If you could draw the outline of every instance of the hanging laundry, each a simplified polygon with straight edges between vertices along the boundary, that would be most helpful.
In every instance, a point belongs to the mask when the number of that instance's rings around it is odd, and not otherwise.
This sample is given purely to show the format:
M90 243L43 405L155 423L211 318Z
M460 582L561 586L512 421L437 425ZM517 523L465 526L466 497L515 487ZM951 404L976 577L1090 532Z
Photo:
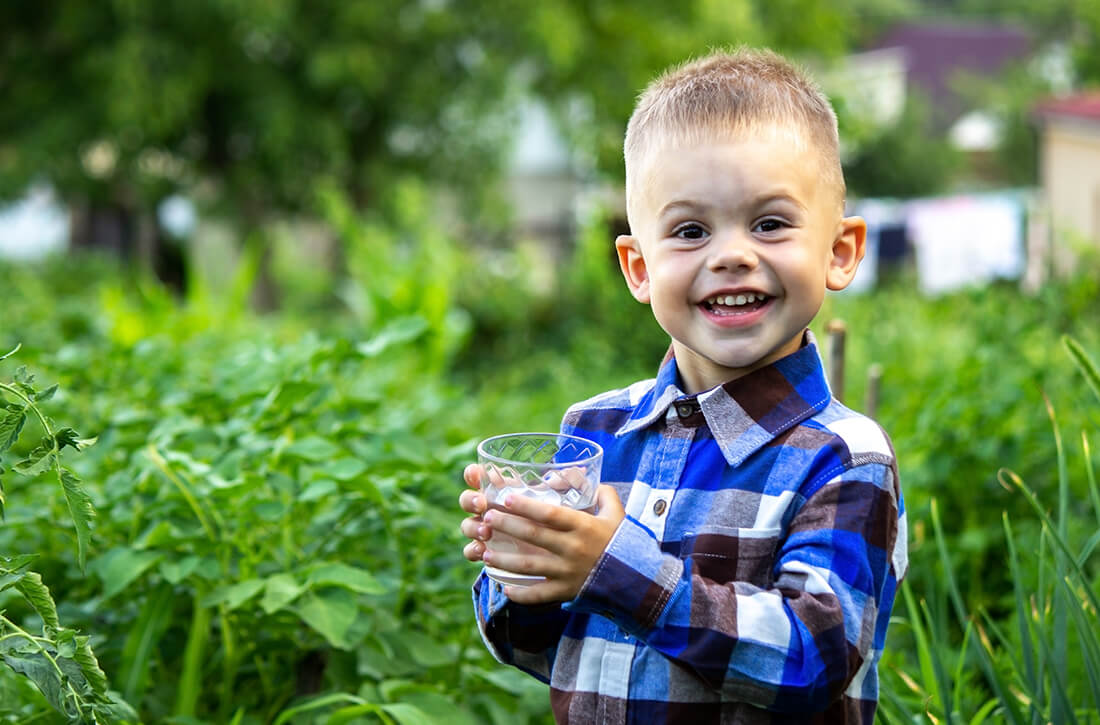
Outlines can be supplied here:
M910 250L907 233L907 228L904 222L883 223L879 228L879 266L892 265L899 265L907 260L910 255Z
M862 217L867 223L866 253L854 279L847 289L853 292L864 292L874 287L877 283L881 273L885 268L897 265L904 261L908 255L908 244L906 239L903 204L892 200L867 198L855 202L846 210L846 214Z
M925 294L938 294L1000 278L1017 279L1022 274L1025 264L1023 244L1023 208L1019 200L1009 195L979 195L910 202L906 209L908 229L915 251L919 287Z

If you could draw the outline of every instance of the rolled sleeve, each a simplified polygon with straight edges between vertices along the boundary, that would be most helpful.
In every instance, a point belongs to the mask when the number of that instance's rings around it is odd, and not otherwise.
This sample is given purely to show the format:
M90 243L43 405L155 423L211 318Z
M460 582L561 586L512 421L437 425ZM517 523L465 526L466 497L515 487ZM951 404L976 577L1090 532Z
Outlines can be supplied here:
M503 588L489 578L482 572L474 583L472 592L478 628L484 643L494 657L501 663L513 665L545 682L549 681L550 673L560 638L568 616L559 604L536 606L522 606L511 601L503 592Z
M574 601L567 605L573 610L599 614L615 622L626 631L638 634L659 626L668 601L682 575L683 565L679 559L662 553L659 544L649 530L632 517L625 517L616 531L604 553L598 561Z

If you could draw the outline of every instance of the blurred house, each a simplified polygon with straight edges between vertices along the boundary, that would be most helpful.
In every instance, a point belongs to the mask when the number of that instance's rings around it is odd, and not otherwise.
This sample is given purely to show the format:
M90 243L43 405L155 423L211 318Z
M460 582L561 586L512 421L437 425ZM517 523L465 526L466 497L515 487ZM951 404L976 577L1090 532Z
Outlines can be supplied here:
M919 95L928 103L932 123L960 149L977 155L995 149L1001 139L1000 126L994 113L975 104L968 94L967 83L974 78L990 79L1015 64L1030 62L1034 51L1031 36L1025 29L998 25L911 22L894 26L862 52L849 55L839 67L825 73L824 84L832 94L841 96L852 114L873 128L882 128L899 120L909 96Z
M987 107L981 92L982 85L1015 68L1024 68L1060 86L1068 68L1068 57L1057 48L1037 48L1028 29L1002 25L961 22L909 22L894 26L859 53L849 55L838 67L824 74L823 83L829 94L841 97L857 133L870 137L900 121L911 99L926 104L932 133L940 134L967 157L966 168L951 186L958 190L947 196L918 199L859 199L852 211L869 219L868 257L854 286L858 291L876 283L876 268L889 269L914 262L921 291L932 295L997 279L1020 279L1026 274L1027 250L1043 230L1030 228L1034 192L1026 189L1003 189L990 160L1003 141L1002 109ZM941 264L948 254L953 264Z
M577 170L571 149L559 130L546 106L534 100L530 100L520 108L519 128L505 174L506 189L513 209L518 234L528 238L549 241L562 246L572 241L576 231L576 204L583 190L583 181Z
M1031 36L1025 29L1001 25L938 22L934 23L908 23L897 25L882 36L872 47L877 50L890 49L904 58L908 83L930 101L933 121L954 136L966 137L964 133L955 130L958 123L967 119L974 110L965 90L967 78L993 78L1013 65L1027 61L1033 50Z
M824 84L831 93L843 96L846 106L854 116L875 127L887 126L898 120L904 108L908 89L908 60L902 48L882 48L851 54L845 59L839 68L824 72Z
M1060 242L1068 237L1089 240L1093 246L1100 250L1100 89L1048 100L1040 104L1035 112L1040 128L1040 174L1043 193L1056 239Z

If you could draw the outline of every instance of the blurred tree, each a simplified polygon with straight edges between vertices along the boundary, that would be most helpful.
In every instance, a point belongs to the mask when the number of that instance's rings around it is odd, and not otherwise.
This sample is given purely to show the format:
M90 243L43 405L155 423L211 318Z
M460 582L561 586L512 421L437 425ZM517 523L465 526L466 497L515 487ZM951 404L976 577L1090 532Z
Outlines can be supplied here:
M928 119L927 102L918 94L911 92L901 115L895 123L864 139L851 157L845 160L844 171L850 196L902 197L928 195L941 192L948 188L962 162L962 155L943 137L934 133Z
M530 91L554 103L566 128L591 152L591 165L621 174L621 134L636 94L659 69L712 47L750 42L809 57L843 54L865 10L899 0L756 0L691 2L547 0L534 4L512 0L311 0L188 0L142 1L16 0L0 10L0 197L13 197L37 180L48 181L75 210L74 241L114 247L126 254L156 258L165 245L154 211L163 198L182 191L240 224L240 238L260 239L272 216L311 210L319 183L338 186L360 207L369 206L394 178L411 173L476 197L499 168L513 123L516 94Z
M1046 0L1040 3L1029 0L941 0L922 0L932 6L946 5L948 10L955 16L998 20L1017 23L1032 30L1041 44L1056 43L1063 44L1069 49L1076 80L1083 84L1100 84L1100 4L1093 0Z
M622 135L637 96L654 76L672 64L715 49L743 44L766 46L806 62L843 55L864 26L862 21L874 7L891 6L906 0L849 0L839 3L820 0L697 0L677 4L652 0L591 3L580 0L543 0L526 13L524 39L533 50L525 67L530 85L540 96L556 100L561 123L581 148L593 154L588 162L607 174L622 176Z
M478 124L485 104L502 96L509 64L489 56L482 36L498 28L478 20L485 12L447 12L444 3L264 0L143 3L124 0L91 4L76 0L6 3L0 32L0 193L11 197L37 178L51 182L75 208L88 208L89 224L73 226L76 238L134 253L140 228L155 228L154 205L170 193L185 189L238 222L244 234L262 230L269 215L308 208L318 179L332 179L364 205L386 177L406 169L469 182L492 165L480 158L494 154L492 133Z

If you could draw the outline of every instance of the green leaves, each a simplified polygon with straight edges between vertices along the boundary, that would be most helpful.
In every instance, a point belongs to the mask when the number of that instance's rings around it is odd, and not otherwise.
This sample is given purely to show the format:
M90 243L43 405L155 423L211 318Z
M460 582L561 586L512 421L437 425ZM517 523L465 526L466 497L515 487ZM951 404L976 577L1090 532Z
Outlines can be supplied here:
M1082 431L1083 484L1072 482L1057 418L1048 402L1056 465L1053 474L1057 492L1053 507L1043 501L1042 491L1006 467L997 474L1003 488L1020 496L1032 513L1025 525L1013 524L1007 512L1001 515L1011 593L995 607L1011 606L1012 617L995 617L991 607L965 602L960 592L961 577L935 500L931 507L932 536L942 575L932 580L918 606L911 582L902 586L908 616L900 619L900 636L911 630L920 667L920 677L906 675L905 669L889 665L883 672L896 672L906 687L889 694L883 713L887 722L916 720L925 715L938 721L980 723L988 719L1019 724L1034 722L1076 722L1100 710L1100 601L1094 555L1100 540L1100 491L1087 437ZM1065 349L1092 386L1097 369L1078 343L1063 337ZM959 627L964 633L961 647L955 647L948 626ZM905 690L912 692L914 708L906 704Z
M90 638L60 624L56 604L39 574L25 569L32 557L22 557L18 559L0 559L0 591L13 586L32 607L43 623L41 636L35 636L20 627L0 613L0 660L14 671L25 675L38 689L53 708L74 721L95 722L98 716L113 721L136 721L136 714L128 704L108 689L107 679L91 647Z
M357 600L353 593L347 590L333 587L309 592L303 595L294 608L295 613L308 625L320 634L333 646L339 649L351 649L352 643L346 638L358 614Z
M414 340L427 331L429 326L427 320L419 316L411 316L398 319L391 322L368 341L358 344L356 348L360 354L368 358L378 357L389 348Z
M8 588L13 586L24 578L27 574L26 567L36 558L32 555L22 555L24 556L10 557L0 556L0 592Z
M191 717L196 722L271 722L296 705L295 692L321 687L346 698L297 717L325 721L437 722L444 702L453 702L452 722L524 723L545 710L544 698L528 693L530 714L513 704L468 705L469 698L514 700L490 682L470 675L477 668L494 668L470 622L469 585L473 569L461 558L455 497L462 487L457 470L470 454L473 432L462 423L463 398L437 379L421 374L420 352L437 334L413 319L333 336L280 334L265 338L260 323L239 336L206 329L192 340L175 335L167 318L137 320L132 329L165 331L129 345L78 344L33 360L40 376L62 381L52 398L37 400L40 387L26 374L1 393L0 421L7 421L5 462L37 477L19 484L19 508L0 532L0 553L15 545L41 553L38 563L9 557L0 576L4 607L17 625L41 627L38 609L77 636L34 631L49 656L87 674L71 679L84 703L95 702L105 676L150 722ZM49 689L59 683L46 656L32 647L18 654L20 673L0 665L0 721L16 706L38 716L36 702L12 704L6 684L15 681ZM90 523L92 501L98 511L85 579L72 564L75 530L64 525L68 503ZM71 599L58 615L42 597L45 583ZM119 323L142 309L136 302L111 318ZM102 677L85 657L84 644L94 651ZM94 447L84 431L91 424L101 433ZM53 702L64 704L65 691L50 691ZM47 582L26 577L37 566ZM417 291L411 288L408 306L415 310Z
M46 629L44 637L37 638L19 630L17 635L0 637L0 658L7 666L30 679L54 709L74 722L138 722L138 716L130 706L116 694L108 690L107 680L90 646L88 637L79 635L72 629ZM0 634L4 634L4 624L10 624L0 616Z
M227 611L233 611L258 594L265 586L265 581L257 579L249 579L216 589L200 601L200 606L210 607L225 605Z
M268 578L264 584L264 595L260 601L260 605L265 614L270 615L292 602L308 588L305 584L299 584L294 577L288 574L277 574Z
M15 347L15 348L8 352L0 356L0 361L12 356L18 352L23 345L19 342Z
M389 590L367 571L339 562L321 563L305 568L296 575L281 573L262 579L248 579L216 588L201 600L200 605L206 607L224 606L230 612L241 608L262 593L258 603L263 614L270 615L285 609L292 611L307 625L334 646L343 649L350 649L354 643L348 638L353 625L364 611L358 595L384 595Z
M343 452L330 441L315 435L310 435L287 446L285 453L311 461L326 461L334 458Z
M91 538L91 522L95 516L95 511L90 497L83 486L81 480L69 469L57 466L59 477L61 481L64 496L77 536L77 547L78 551L77 562L80 569L84 569Z
M127 588L130 584L163 558L161 554L153 551L139 551L124 547L117 547L104 554L93 562L90 568L103 582L103 599L110 599Z
M1063 344L1097 398L1100 402L1100 370L1097 365L1088 355L1080 343L1068 336L1063 336Z
M28 456L13 465L13 470L27 476L36 476L57 464L55 453L58 449L55 439L50 435L41 440Z
M3 412L0 416L0 454L9 449L17 440L26 420L26 407L8 403L0 407Z
M37 572L27 571L14 585L32 607L42 620L45 626L56 629L61 628L56 607L49 590L43 582L41 577Z
M91 525L95 512L90 498L77 475L61 464L60 455L66 446L80 452L95 443L96 438L82 438L72 427L64 427L55 431L37 404L51 400L58 388L57 383L39 392L33 386L34 377L23 366L16 371L11 384L0 383L0 392L16 398L22 404L5 402L0 407L4 412L0 418L0 454L14 446L24 426L28 413L34 414L45 434L27 456L12 465L12 470L32 478L52 469L63 494L76 532L78 565L83 571L91 538ZM0 517L4 512L5 499L0 485Z
M311 567L308 571L308 584L315 587L336 586L344 588L357 593L377 595L383 594L388 590L379 583L375 577L367 571L342 563L322 563Z
M131 707L108 690L107 679L92 649L89 637L62 626L54 599L39 573L27 569L33 556L0 557L0 591L14 588L42 621L42 636L31 635L0 613L0 659L13 671L27 677L57 711L72 720L86 722L137 719ZM56 430L38 406L51 400L59 389L57 383L39 391L33 386L33 376L20 367L10 383L0 383L0 454L15 448L29 416L35 418L45 434L29 452L12 466L12 470L27 477L36 477L51 470L55 475L76 531L78 565L83 569L90 540L90 522L94 515L91 499L76 475L61 463L61 452L68 447L80 452L96 440L81 438L73 428L65 427ZM4 513L5 500L0 486L0 516ZM5 400L4 395L14 398L16 402Z

